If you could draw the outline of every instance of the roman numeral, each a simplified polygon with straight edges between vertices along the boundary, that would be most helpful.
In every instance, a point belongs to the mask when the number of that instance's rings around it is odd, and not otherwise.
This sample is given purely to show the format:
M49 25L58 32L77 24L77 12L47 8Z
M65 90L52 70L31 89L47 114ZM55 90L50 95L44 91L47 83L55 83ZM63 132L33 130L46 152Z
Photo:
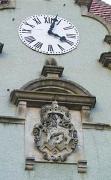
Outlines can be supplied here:
M53 22L53 18L49 17L44 17L45 23L52 23Z
M59 25L62 20L62 19L59 21L58 22L56 25Z
M52 45L48 45L48 51L53 52L54 50L53 51L53 46Z
M41 49L41 48L43 44L44 43L38 42L33 46L39 49Z
M67 27L62 28L65 30L73 29L73 26L71 25Z
M65 42L72 46L74 43L72 41L66 40Z
M38 17L34 17L33 20L38 24L36 25L41 24L41 22Z
M25 40L30 43L34 42L36 39L32 36L28 36L24 38L26 39Z
M32 30L22 29L22 33L31 33L31 31Z
M76 36L76 34L66 34L67 38L75 38Z
M30 24L26 22L24 22L24 24L30 26L32 28L36 27L35 26Z
M58 44L57 44L61 51L62 51L66 50L61 46Z

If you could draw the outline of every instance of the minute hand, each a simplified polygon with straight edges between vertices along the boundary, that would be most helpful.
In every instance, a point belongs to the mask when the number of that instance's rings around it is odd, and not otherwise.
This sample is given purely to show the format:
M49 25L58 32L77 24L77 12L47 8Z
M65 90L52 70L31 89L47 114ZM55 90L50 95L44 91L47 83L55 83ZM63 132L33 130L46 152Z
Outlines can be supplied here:
M48 31L48 34L50 34L50 31L51 33L55 25L56 21L58 21L57 18L58 15L57 14L55 18L54 18L52 23Z

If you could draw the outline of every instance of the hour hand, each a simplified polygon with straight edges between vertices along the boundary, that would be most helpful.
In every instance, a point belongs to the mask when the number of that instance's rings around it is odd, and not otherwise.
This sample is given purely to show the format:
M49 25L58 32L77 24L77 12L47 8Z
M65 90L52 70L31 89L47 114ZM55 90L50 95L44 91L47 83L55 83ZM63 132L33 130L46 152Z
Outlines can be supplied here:
M59 34L53 33L50 29L48 32L49 35L53 35L53 36L61 38L61 36L57 35Z
M67 42L68 41L65 36L61 36L55 33L53 33L50 29L48 33L50 33L48 34L56 37L59 37L60 41L63 42Z

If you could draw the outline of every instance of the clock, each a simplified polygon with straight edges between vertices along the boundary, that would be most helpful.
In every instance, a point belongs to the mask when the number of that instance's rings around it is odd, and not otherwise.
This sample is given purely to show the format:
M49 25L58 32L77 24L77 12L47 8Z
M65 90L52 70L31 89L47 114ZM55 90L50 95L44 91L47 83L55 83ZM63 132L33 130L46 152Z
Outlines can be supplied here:
M54 54L54 55L67 53L77 48L79 41L79 33L77 29L72 23L65 19L57 16L47 15L35 15L26 18L22 21L19 27L19 36L23 43L31 49L41 53L50 54Z

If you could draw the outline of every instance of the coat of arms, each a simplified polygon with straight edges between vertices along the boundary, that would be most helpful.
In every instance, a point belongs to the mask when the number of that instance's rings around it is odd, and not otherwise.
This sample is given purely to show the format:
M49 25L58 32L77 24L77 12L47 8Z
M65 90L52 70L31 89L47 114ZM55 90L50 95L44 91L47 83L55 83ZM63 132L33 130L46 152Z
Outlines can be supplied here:
M61 162L65 161L70 154L75 151L78 141L77 132L74 126L71 122L71 116L68 109L65 107L57 105L59 104L55 101L53 101L51 105L46 105L42 107L41 112L41 123L39 124L35 124L34 128L33 129L34 140L36 148L43 154L43 158L46 160L53 162L55 161L57 162Z

